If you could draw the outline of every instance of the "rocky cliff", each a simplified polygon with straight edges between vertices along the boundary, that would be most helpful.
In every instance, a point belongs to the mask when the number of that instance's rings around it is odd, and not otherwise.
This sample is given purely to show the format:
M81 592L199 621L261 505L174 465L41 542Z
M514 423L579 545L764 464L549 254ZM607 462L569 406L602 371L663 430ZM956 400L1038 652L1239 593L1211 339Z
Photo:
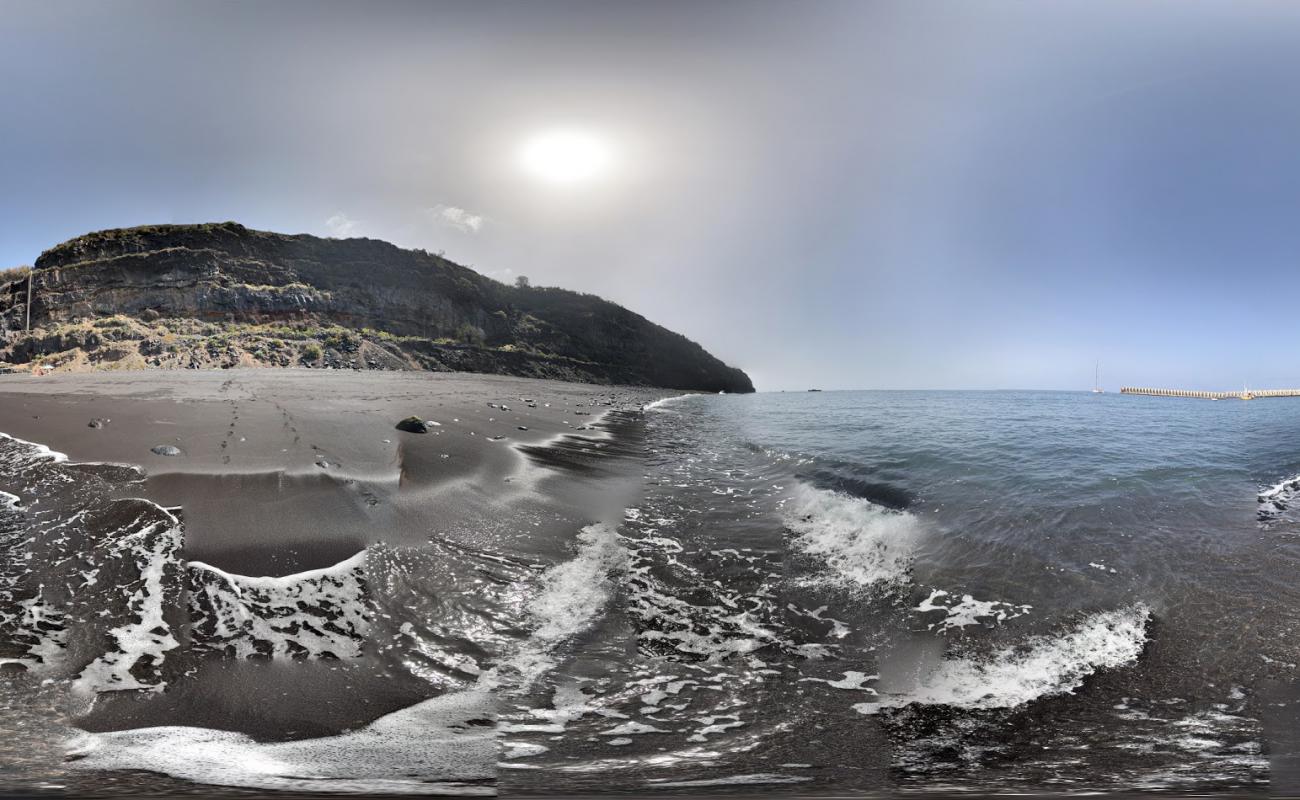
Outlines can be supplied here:
M201 225L170 225L100 231L62 243L39 256L32 274L31 333L24 333L28 278L0 285L0 329L7 339L0 360L65 369L117 367L318 366L476 371L709 391L752 392L750 378L707 353L699 345L624 308L594 296L558 289L505 286L442 257L369 239L339 240L256 231L231 222Z

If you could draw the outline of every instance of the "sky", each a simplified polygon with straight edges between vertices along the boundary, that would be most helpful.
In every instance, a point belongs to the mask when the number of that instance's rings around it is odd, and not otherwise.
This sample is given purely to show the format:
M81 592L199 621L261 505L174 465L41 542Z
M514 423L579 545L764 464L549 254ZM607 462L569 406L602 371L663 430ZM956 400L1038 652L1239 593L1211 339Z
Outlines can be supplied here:
M90 230L148 224L235 220L257 229L328 236L365 236L437 252L495 278L597 293L683 334L750 374L761 390L820 388L1090 389L1097 361L1105 388L1133 385L1218 389L1300 386L1300 319L1293 302L1300 263L1300 4L1280 2L873 2L866 0L591 2L192 2L0 0L0 267L31 263L42 250ZM538 147L561 162L558 174L529 161Z

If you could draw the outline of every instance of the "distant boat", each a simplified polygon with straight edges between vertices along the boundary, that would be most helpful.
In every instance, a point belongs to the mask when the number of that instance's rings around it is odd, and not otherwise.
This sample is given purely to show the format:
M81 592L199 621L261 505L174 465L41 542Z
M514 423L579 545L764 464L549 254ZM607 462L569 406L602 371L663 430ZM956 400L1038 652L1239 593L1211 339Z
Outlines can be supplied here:
M1105 393L1099 384L1099 362L1097 362L1095 369L1094 388L1092 389L1092 393L1097 394Z
M816 388L811 388L806 391L810 392L820 392L823 390Z

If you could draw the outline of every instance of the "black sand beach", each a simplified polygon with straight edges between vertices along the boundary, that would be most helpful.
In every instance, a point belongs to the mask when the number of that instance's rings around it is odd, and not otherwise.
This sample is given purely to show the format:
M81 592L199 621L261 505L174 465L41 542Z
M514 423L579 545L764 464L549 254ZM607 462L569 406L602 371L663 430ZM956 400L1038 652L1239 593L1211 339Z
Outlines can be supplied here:
M456 792L490 782L496 755L489 741L496 701L483 686L510 676L493 677L529 634L528 589L548 568L568 558L584 527L613 522L641 491L637 432L640 407L672 393L475 375L254 369L204 372L129 372L0 378L0 431L67 456L41 469L65 471L55 480L4 488L31 515L58 509L89 531L96 516L83 507L142 502L178 520L175 556L159 569L168 642L143 658L124 645L116 664L136 659L127 677L156 673L160 685L129 692L102 686L67 703L67 736L183 727L175 757L156 740L129 756L131 743L91 738L85 765L126 769L141 768L223 785L314 791L321 771L358 736L365 740L371 773L348 767L348 776L397 792L443 780ZM306 778L253 779L235 761L274 743L295 748ZM31 677L84 678L95 644L78 642L76 623L65 625L72 638L58 657L26 664ZM70 598L77 595L76 551L63 534L50 540L70 554L43 566L41 589L59 583ZM226 766L199 766L186 735L238 737ZM64 472L113 469L106 497L70 496ZM48 719L10 742L21 749L25 737L57 738L62 720ZM396 422L414 415L427 422L427 434L397 431ZM400 728L419 725L422 751L416 758ZM84 781L94 771L78 767L57 781ZM170 786L145 777L123 790ZM454 740L438 758L437 729ZM113 467L86 467L82 464L138 465L144 473ZM143 579L153 569L137 558Z

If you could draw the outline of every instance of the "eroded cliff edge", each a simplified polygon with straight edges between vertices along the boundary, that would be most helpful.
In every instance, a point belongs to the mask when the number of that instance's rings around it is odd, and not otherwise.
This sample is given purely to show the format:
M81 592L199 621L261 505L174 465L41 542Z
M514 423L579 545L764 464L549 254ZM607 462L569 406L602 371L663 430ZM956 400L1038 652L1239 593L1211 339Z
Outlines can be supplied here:
M102 231L75 238L41 254L31 275L0 286L1 362L63 370L118 368L199 368L229 366L292 366L470 371L707 391L752 392L748 376L714 357L690 340L602 298L559 289L506 286L442 257L369 239L332 239L256 231L228 222L198 225L166 225ZM26 332L28 280L31 284L31 333Z

